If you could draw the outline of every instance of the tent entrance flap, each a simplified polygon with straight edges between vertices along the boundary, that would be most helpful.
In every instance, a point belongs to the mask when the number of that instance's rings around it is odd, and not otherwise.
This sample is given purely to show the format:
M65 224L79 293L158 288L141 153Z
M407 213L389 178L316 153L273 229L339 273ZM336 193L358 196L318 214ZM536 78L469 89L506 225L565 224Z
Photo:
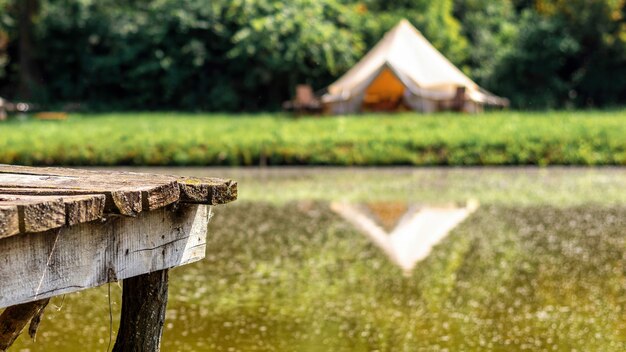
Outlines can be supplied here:
M362 106L362 110L367 111L392 111L402 107L402 102L405 90L405 86L389 67L384 67L364 91Z

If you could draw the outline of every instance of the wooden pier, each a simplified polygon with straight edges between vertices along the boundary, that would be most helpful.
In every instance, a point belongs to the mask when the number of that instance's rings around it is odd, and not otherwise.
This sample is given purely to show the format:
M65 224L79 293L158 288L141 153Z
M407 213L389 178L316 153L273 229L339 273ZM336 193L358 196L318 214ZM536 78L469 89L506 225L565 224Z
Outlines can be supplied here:
M207 227L211 214L211 206L227 203L237 198L237 184L232 181L213 178L193 178L123 172L92 171L58 168L41 168L0 165L0 308L7 307L0 316L0 351L6 351L28 324L29 333L33 336L50 297L98 286L123 279L122 317L114 351L159 351L167 301L168 269L197 261L205 257Z

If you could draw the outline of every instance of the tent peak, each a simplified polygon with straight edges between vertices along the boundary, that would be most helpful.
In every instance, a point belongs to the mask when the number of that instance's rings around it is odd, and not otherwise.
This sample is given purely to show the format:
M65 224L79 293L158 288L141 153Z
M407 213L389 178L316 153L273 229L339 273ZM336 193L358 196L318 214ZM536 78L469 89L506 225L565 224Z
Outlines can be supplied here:
M414 25L410 21L405 18L403 18L390 30L384 36L390 36L389 45L393 47L394 45L398 45L395 41L405 41L399 45L402 45L406 44L406 38L417 38L428 46L429 46L435 51L439 53L438 51Z
M411 23L410 21L405 18L404 18L400 20L396 26L407 26L414 27Z
M392 30L395 29L399 29L410 30L410 31L418 33L419 35L423 35L422 34L410 21L405 18L402 18L396 25Z

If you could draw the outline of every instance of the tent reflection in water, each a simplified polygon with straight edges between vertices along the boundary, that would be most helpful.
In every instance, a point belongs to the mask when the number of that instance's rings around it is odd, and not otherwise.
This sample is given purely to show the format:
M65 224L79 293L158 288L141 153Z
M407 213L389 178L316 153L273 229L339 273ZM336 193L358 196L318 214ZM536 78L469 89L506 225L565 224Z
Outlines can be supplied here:
M474 113L483 111L484 105L504 107L508 105L508 100L494 95L484 90L464 74L431 45L425 37L406 20L402 20L359 62L338 80L329 86L322 100L328 113L335 114L355 113L362 111L384 111L413 110L423 112L432 112L446 110L453 110Z

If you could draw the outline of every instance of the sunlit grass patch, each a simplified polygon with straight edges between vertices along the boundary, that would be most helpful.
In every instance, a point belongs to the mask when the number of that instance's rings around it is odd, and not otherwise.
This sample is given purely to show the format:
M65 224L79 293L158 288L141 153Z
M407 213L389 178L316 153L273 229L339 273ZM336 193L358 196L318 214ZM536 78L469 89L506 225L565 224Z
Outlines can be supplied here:
M446 165L457 166L480 165L626 165L626 113L622 111L533 112L495 112L479 115L443 114L370 114L324 118L316 117L295 119L283 114L238 115L234 114L126 113L70 115L69 120L59 122L30 120L5 122L0 125L0 162L39 165L152 165L171 166L194 165L198 166L309 165L369 166L376 165Z

